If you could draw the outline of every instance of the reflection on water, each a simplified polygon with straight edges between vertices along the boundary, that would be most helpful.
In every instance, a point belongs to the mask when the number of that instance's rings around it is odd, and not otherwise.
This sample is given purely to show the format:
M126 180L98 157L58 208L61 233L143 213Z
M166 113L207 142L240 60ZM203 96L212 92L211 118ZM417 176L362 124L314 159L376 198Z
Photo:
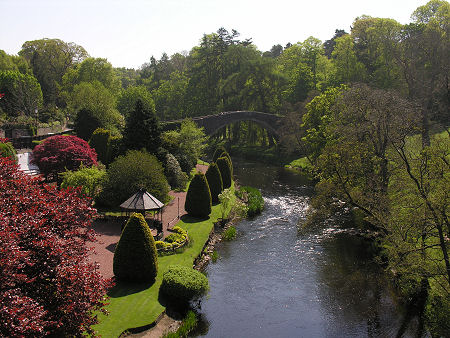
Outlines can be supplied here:
M402 314L380 269L373 261L369 243L349 235L343 230L329 228L312 234L298 234L297 223L305 218L312 189L303 176L278 168L258 167L245 165L235 166L235 174L242 185L251 185L261 189L265 198L266 208L261 216L241 222L237 227L238 235L235 241L219 244L218 249L221 258L214 264L208 265L207 272L211 289L209 295L203 300L201 311L203 322L196 334L201 336L222 337L382 337L395 336Z

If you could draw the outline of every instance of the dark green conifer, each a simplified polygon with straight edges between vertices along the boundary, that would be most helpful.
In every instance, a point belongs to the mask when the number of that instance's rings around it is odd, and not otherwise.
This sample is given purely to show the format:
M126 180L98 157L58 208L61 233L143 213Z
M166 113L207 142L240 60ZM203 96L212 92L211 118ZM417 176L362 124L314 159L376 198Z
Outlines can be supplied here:
M225 148L223 146L219 146L215 151L213 155L213 162L216 162L219 157L223 157L220 155L225 152L227 152Z
M232 162L231 157L228 152L224 151L226 152L224 152L219 156L222 157L226 157L229 161L230 165L231 175L233 175L233 166Z
M99 160L105 165L109 164L110 143L111 133L109 130L101 128L97 128L93 133L89 141L89 145L94 148L97 154Z
M217 159L216 163L220 171L222 179L223 185L223 189L227 189L227 188L231 187L231 179L232 181L231 174L231 165L227 157L221 157Z
M209 186L211 194L212 202L214 204L219 202L218 195L222 192L223 188L223 184L220 171L216 163L212 162L209 166L207 170L205 175L207 179Z
M185 209L189 215L196 217L207 217L211 212L211 208L212 202L210 190L206 176L202 173L196 173L193 178L191 182L186 196Z
M160 136L161 132L158 121L155 114L154 109L146 105L139 99L138 99L134 110L129 115L127 119L125 129L123 135L123 142L127 149L131 149L140 150L144 147L150 154L156 154L161 144Z
M151 282L156 278L157 272L157 252L154 239L148 226L142 214L138 213L133 213L126 224L116 248L113 261L113 271L115 276L119 280L134 282Z

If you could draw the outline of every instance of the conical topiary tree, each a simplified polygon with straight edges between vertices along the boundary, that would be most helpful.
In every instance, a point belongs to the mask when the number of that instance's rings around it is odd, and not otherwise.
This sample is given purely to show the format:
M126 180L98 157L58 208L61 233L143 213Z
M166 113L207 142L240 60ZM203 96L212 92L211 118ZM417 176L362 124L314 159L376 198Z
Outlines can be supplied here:
M231 166L229 161L227 157L221 157L217 159L216 163L220 171L222 179L223 185L223 189L227 189L227 188L231 187Z
M212 162L209 166L207 170L205 175L207 179L211 193L212 203L217 203L219 202L218 195L222 192L223 188L223 184L220 171L216 163Z
M233 166L232 162L231 157L228 152L224 151L219 157L226 157L229 161L230 165L231 175L233 175Z
M219 146L215 151L213 155L213 162L216 162L219 157L223 157L220 155L225 152L227 152L225 148L223 146Z
M196 217L207 217L211 213L211 209L212 203L210 190L206 176L202 173L196 173L193 178L190 184L186 197L185 205L185 209L189 215Z
M157 272L157 252L154 239L148 226L142 214L138 213L133 213L126 224L116 248L113 261L113 271L115 276L119 280L134 282L151 282L156 278Z

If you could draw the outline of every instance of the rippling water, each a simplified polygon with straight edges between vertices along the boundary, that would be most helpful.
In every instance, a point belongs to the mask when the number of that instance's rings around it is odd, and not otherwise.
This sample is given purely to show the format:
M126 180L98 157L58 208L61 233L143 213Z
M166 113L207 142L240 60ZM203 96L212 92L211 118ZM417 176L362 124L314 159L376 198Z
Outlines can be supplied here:
M202 303L201 311L203 322L197 334L215 337L384 337L395 336L402 317L401 309L397 305L379 267L374 263L369 249L370 243L353 237L338 227L330 228L311 234L302 235L297 232L297 224L305 219L312 190L306 179L282 169L250 166L235 168L235 173L242 185L251 185L262 189L265 201L265 209L261 216L239 223L237 227L238 235L235 241L219 244L218 251L221 258L214 264L210 264L207 269L211 290Z

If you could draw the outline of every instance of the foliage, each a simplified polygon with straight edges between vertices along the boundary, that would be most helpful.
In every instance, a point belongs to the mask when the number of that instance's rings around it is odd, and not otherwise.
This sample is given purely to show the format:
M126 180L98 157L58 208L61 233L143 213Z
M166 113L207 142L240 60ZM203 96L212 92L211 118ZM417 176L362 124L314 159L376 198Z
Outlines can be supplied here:
M62 178L61 188L76 187L81 187L81 192L87 196L94 199L98 196L106 179L106 171L99 168L95 166L89 167L85 167L82 164L79 169L75 171L68 170L60 174Z
M187 175L183 172L176 158L172 154L168 153L166 155L165 169L165 174L170 185L172 189L185 189L188 179Z
M68 70L63 77L63 87L68 93L72 92L75 86L83 82L90 83L97 81L105 88L115 95L121 88L120 82L111 64L105 58L96 58L88 57L74 67L69 69Z
M60 136L58 135L47 138L33 149L32 158L32 163L34 163L38 166L41 173L47 176L57 174L67 170L74 170L79 168L81 164L88 166L97 165L97 153L89 146L87 142L75 136Z
M37 118L36 111L42 108L43 101L41 88L36 78L29 74L23 74L17 71L0 71L0 93L5 94L0 100L0 109L4 111L10 118L19 116L23 114L28 116L32 116Z
M179 301L187 302L200 297L207 293L209 289L209 285L207 277L201 273L191 268L179 265L171 265L163 275L163 280L160 289L161 292L170 297Z
M133 111L129 113L123 135L123 141L127 149L133 149L138 150L145 148L149 153L156 154L161 144L160 134L161 134L159 123L155 115L154 106L149 107L144 105L143 101L138 99Z
M155 111L155 105L151 95L148 91L144 86L131 86L126 89L122 91L118 98L117 103L117 108L122 115L126 117L135 109L137 101L140 99L143 105L147 109L151 111Z
M227 153L227 151L223 146L219 146L219 148L218 146L214 152L213 156L213 160L211 161L216 162L219 157L222 157L220 156L224 153Z
M247 201L248 206L247 215L250 217L260 214L264 207L264 200L261 193L258 189L249 186L242 187L236 192L239 197Z
M185 209L189 215L196 217L207 217L211 212L211 204L212 206L210 189L206 177L203 173L199 172L194 175L194 176L190 183L189 188L187 192L185 204Z
M34 75L39 82L42 90L44 102L45 105L51 105L64 106L64 101L60 94L60 90L62 83L62 79L67 70L81 61L88 56L86 50L82 47L71 42L68 43L58 39L39 39L41 40L28 41L23 44L18 54L27 60L31 67Z
M17 155L17 153L13 146L11 142L10 142L6 139L1 139L0 137L0 157L7 157L14 161L16 161Z
M222 219L225 219L227 212L233 200L233 194L231 188L226 188L228 189L224 189L219 195L220 207L221 207Z
M105 164L105 165L109 164L110 160L110 145L111 131L101 128L97 128L92 134L89 141L89 145L95 150L98 156L98 160Z
M104 87L103 84L98 81L94 81L92 82L82 82L75 85L73 91L69 92L67 97L69 111L78 112L81 110L88 110L99 123L94 126L89 126L92 131L100 127L110 130L113 135L119 135L124 123L123 116L116 110L115 105L116 99L114 95L109 89Z
M0 158L0 200L5 208L0 208L0 302L0 335L9 337L22 336L44 337L49 335L56 336L80 336L86 333L93 334L91 325L97 323L97 317L92 314L104 306L103 298L109 283L101 278L95 263L90 260L87 244L93 240L95 235L91 228L91 221L96 211L90 207L90 203L75 190L59 190L55 187L46 185L19 172L16 165L8 159Z
M134 194L140 189L143 188L162 202L168 201L168 196L169 188L162 166L154 156L144 151L130 150L124 155L118 157L110 165L107 171L107 180L105 183L104 188L98 199L101 204L112 206L118 206Z
M223 186L221 174L219 169L217 165L213 162L209 165L209 166L205 174L205 175L207 179L211 194L212 202L213 203L215 204L219 202L218 195L222 192L223 188Z
M230 187L231 187L232 178L231 175L231 166L229 161L228 158L224 157L219 157L216 162L217 165L220 171L221 176L223 184L223 188L226 189Z
M226 241L230 241L236 238L236 228L233 226L229 226L222 234L222 239L224 239Z
M185 119L181 124L180 130L174 131L168 131L163 133L162 136L163 147L165 148L177 158L184 172L189 173L192 168L194 167L198 160L203 154L206 144L206 138L202 128L197 127L195 123L189 119Z
M157 253L155 243L149 227L142 214L138 213L132 213L124 228L114 254L113 267L114 274L116 278L122 281L135 282L153 282L156 278L158 266L157 259Z
M74 123L74 128L77 136L87 141L89 140L93 132L101 126L101 123L91 110L86 108L82 108L77 112Z

